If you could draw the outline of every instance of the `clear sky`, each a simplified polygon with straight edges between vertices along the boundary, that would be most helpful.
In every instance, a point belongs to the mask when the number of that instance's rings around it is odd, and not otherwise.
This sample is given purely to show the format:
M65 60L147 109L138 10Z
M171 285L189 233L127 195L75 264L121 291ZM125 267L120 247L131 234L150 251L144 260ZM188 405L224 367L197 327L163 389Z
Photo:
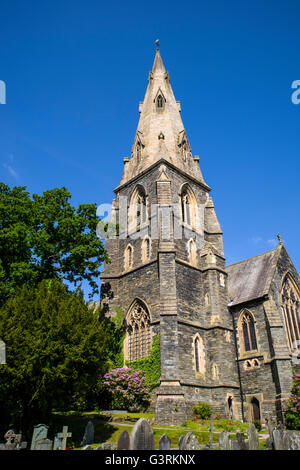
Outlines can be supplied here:
M271 249L278 244L276 235L279 231L296 268L300 271L299 171L300 167L300 106L292 103L292 82L300 79L300 2L296 0L272 0L160 1L40 0L0 0L0 79L6 83L6 105L0 104L0 180L11 186L27 186L29 193L39 193L55 187L67 186L72 195L72 203L110 203L113 197L113 189L119 184L123 168L123 157L129 156L138 121L138 102L143 100L155 52L155 40L159 37L162 58L169 73L176 99L181 101L183 121L194 153L200 156L200 165L206 182L211 187L217 215L224 233L225 255L229 264Z

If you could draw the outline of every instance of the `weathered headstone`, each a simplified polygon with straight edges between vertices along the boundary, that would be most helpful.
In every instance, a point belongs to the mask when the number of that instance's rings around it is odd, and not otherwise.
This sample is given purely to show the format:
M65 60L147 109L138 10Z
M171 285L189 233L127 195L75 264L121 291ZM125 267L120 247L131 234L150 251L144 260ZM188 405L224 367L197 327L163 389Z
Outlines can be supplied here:
M14 430L10 429L5 433L4 438L6 442L5 444L0 444L0 450L19 450L26 449L27 445L27 442L22 442L22 435L20 434L16 434Z
M153 432L150 425L146 419L140 418L133 427L130 438L130 450L154 450L154 437Z
M112 444L110 443L103 443L103 450L112 450Z
M62 450L62 438L59 438L57 434L54 437L53 451L54 450Z
M297 432L290 430L288 430L283 432L283 436L282 440L283 450L300 450L300 434Z
M86 425L82 443L82 445L93 444L94 442L94 425L92 421L88 421L87 425Z
M35 441L35 445L34 450L52 450L52 447L53 441L47 438L42 438Z
M259 440L257 431L254 424L252 423L249 424L248 434L249 446L249 450L259 450Z
M244 433L240 432L237 432L236 435L236 440L234 441L232 441L234 450L249 450L249 444L250 443L246 442Z
M60 440L61 438L61 450L65 450L66 448L67 438L72 436L72 433L70 432L68 432L68 426L63 426L63 431L61 433L57 433L57 436Z
M93 450L91 446L89 445L85 445L82 450ZM96 451L98 449L97 447Z
M199 442L197 438L194 433L190 432L188 432L184 437L183 442L182 440L181 450L200 450L201 446L200 448Z
M212 448L213 444L213 424L214 423L210 422L209 431L209 447Z
M283 450L283 446L282 435L281 431L276 428L274 428L272 432L272 436L274 448L276 450Z
M159 450L170 450L171 442L171 441L168 435L167 434L163 434L160 439L159 442Z
M222 431L219 437L219 446L220 450L233 450L233 446L232 441L228 432L226 431Z
M123 430L120 436L119 436L117 448L119 450L127 450L129 449L130 441L129 435L127 431L128 430Z
M182 450L182 443L185 436L184 434L180 436L178 440L178 446L179 450Z
M30 450L34 450L35 448L35 442L38 440L47 438L48 432L49 427L43 424L39 424L35 426L34 427Z

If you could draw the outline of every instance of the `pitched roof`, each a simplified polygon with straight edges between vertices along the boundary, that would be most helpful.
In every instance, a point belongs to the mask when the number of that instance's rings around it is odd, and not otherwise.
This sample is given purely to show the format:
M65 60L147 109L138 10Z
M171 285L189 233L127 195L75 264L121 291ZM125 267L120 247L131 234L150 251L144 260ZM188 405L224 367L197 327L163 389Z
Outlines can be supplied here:
M279 247L272 250L253 257L239 262L226 267L228 274L228 281L230 302L228 306L233 306L245 302L262 297L268 293L271 280L273 276L279 253Z

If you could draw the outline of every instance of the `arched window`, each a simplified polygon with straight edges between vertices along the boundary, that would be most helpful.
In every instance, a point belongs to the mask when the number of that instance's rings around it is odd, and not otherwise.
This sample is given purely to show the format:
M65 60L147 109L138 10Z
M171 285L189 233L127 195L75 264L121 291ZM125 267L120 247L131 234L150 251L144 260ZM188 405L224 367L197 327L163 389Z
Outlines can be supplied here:
M138 185L133 192L131 197L129 211L129 218L128 222L129 228L129 232L136 230L140 230L141 225L147 222L146 194L144 188L140 185Z
M128 245L125 251L125 268L126 270L132 267L133 263L133 249L131 245Z
M127 327L127 337L128 351L126 359L130 362L132 362L145 357L148 357L151 344L150 317L149 313L145 305L140 301L136 300L131 307L126 319Z
M187 244L188 258L188 259L190 263L195 265L197 262L197 247L195 241L192 239L190 239Z
M299 349L299 344L297 343L300 338L300 311L299 307L300 297L299 291L296 285L289 274L287 274L284 279L282 286L281 292L282 306L290 348L293 349Z
M200 373L204 375L205 373L205 357L203 342L202 338L201 338L198 333L193 339L193 347L194 365L194 369L196 373Z
M151 249L151 242L149 237L148 236L143 240L142 245L142 261L145 262L149 260L150 259Z
M186 184L185 184L182 189L180 197L181 206L182 222L193 228L195 228L196 224L196 211L197 207L196 200L195 196L190 187Z
M245 311L240 320L242 333L244 350L245 352L253 350L257 350L257 344L254 321L252 315L247 311Z
M164 101L162 95L158 95L157 100L157 107L159 108L163 108L164 105Z

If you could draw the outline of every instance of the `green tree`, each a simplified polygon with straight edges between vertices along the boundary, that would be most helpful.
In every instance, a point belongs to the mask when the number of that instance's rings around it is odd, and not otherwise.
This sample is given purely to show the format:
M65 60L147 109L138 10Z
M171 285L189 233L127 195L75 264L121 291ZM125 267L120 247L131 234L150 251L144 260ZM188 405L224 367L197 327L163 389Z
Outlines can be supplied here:
M24 285L20 291L1 308L0 337L6 344L6 364L0 365L0 415L6 414L6 425L13 424L24 432L31 432L33 424L45 421L48 423L52 409L68 409L78 407L93 406L101 393L104 375L112 361L110 345L112 341L112 326L104 321L99 321L98 313L89 308L80 291L71 292L58 280L44 280L37 287Z
M70 203L71 194L64 187L46 191L41 195L33 194L32 199L24 186L11 188L0 182L0 305L16 292L16 288L25 284L36 284L42 280L56 278L68 281L76 285L83 280L87 280L92 288L91 296L99 291L95 278L99 276L101 263L108 260L103 244L96 234L96 227L100 219L96 214L96 204L80 204L76 210Z

